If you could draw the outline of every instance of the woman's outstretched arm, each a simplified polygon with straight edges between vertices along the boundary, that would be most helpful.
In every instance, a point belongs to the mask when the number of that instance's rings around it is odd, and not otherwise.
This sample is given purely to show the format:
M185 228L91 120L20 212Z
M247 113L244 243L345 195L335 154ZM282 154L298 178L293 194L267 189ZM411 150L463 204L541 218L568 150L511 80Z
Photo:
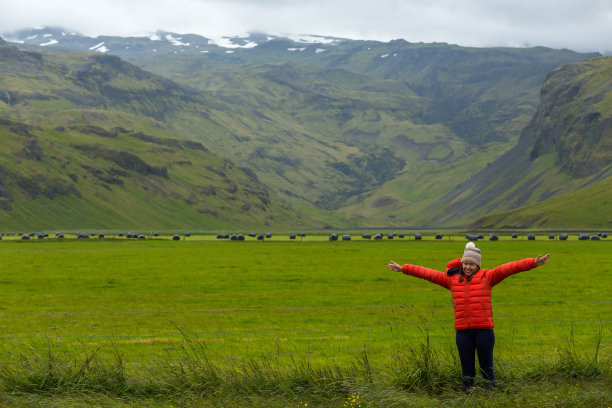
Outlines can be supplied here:
M413 276L430 281L431 282L439 285L448 289L450 288L450 277L445 273L424 267L423 266L406 264L407 265L400 265L394 261L390 261L387 265L390 271L401 272L404 274Z
M539 255L535 258L528 258L501 265L491 270L489 276L492 286L496 285L506 278L517 273L532 269L548 263L550 258L550 253L543 256Z

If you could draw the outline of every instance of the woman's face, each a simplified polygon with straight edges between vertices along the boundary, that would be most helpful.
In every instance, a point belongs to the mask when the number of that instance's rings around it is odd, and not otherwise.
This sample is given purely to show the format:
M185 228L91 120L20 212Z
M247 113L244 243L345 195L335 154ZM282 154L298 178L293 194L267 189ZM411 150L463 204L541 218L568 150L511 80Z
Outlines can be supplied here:
M478 265L470 261L463 261L462 264L463 271L465 272L466 276L470 276L477 272L479 268Z

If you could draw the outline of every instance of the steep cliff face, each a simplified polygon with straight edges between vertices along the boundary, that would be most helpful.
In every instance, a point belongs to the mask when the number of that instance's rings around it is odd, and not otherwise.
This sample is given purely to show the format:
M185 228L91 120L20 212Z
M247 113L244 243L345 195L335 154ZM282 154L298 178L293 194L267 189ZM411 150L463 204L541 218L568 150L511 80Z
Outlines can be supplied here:
M532 159L553 152L558 154L558 165L573 177L586 177L597 173L611 162L612 134L612 57L600 57L581 63L566 65L551 72L542 88L541 95L541 103L537 113L523 133L522 139L534 141L530 155Z
M483 214L495 214L527 207L534 204L561 199L562 195L578 191L606 180L612 175L612 57L598 57L585 62L569 64L553 71L549 74L541 90L541 102L536 114L522 133L516 146L437 202L435 209L443 208L442 215L435 220L439 223L448 223L454 220L475 220ZM497 224L489 216L487 224L477 221L475 225L493 227ZM584 194L583 200L596 201L597 197ZM524 225L534 226L536 217ZM575 194L572 199L580 201L580 194ZM545 226L541 218L536 218L540 226ZM580 207L580 202L572 202L576 206Z

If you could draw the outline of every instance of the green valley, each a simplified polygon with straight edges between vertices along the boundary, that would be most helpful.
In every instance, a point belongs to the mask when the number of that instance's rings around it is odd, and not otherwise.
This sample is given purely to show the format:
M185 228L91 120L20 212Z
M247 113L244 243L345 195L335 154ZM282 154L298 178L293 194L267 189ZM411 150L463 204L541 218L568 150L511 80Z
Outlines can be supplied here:
M476 49L444 44L415 44L399 40L386 43L337 39L320 44L302 44L293 40L253 35L235 42L259 42L256 47L223 48L197 36L187 36L180 42L162 39L179 37L165 34L156 39L103 37L108 54L86 52L96 40L71 34L56 49L29 43L0 45L0 166L0 217L5 228L114 228L213 229L237 226L295 227L478 226L565 227L604 228L610 225L601 206L560 226L560 217L522 217L514 223L508 217L530 206L559 206L571 192L574 209L606 199L578 193L585 187L607 180L610 175L610 58L540 47L525 49ZM555 96L564 94L573 96L571 104ZM502 224L494 221L497 213L504 213ZM567 214L582 214L569 208Z

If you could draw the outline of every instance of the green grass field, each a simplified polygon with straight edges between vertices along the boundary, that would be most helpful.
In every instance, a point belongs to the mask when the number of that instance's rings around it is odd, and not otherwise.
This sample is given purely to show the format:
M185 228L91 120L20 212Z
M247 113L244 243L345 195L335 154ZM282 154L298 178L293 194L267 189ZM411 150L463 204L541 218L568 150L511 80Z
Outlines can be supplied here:
M2 296L0 300L0 351L5 373L50 352L61 360L80 361L93 353L102 365L120 358L127 374L142 375L154 364L185 360L194 344L200 356L220 367L259 358L279 368L300 360L314 367L351 367L365 353L373 366L386 367L398 356L419 345L428 345L439 358L452 360L455 353L452 305L449 292L428 282L388 271L386 262L415 263L443 271L447 261L461 255L466 240L460 236L435 241L431 235L418 242L407 235L405 239L364 240L354 233L351 241L328 242L327 235L310 235L290 241L287 234L277 234L262 242L248 236L245 242L218 240L213 236L193 236L174 242L167 235L157 239L131 240L120 238L22 241L8 236L0 243ZM552 256L550 264L508 278L493 290L493 300L496 340L495 357L498 364L523 367L558 360L560 350L571 351L579 359L599 359L600 366L608 370L612 365L612 304L610 300L612 262L609 241L550 240L543 234L533 241L502 236L500 242L480 241L484 268L549 252Z

